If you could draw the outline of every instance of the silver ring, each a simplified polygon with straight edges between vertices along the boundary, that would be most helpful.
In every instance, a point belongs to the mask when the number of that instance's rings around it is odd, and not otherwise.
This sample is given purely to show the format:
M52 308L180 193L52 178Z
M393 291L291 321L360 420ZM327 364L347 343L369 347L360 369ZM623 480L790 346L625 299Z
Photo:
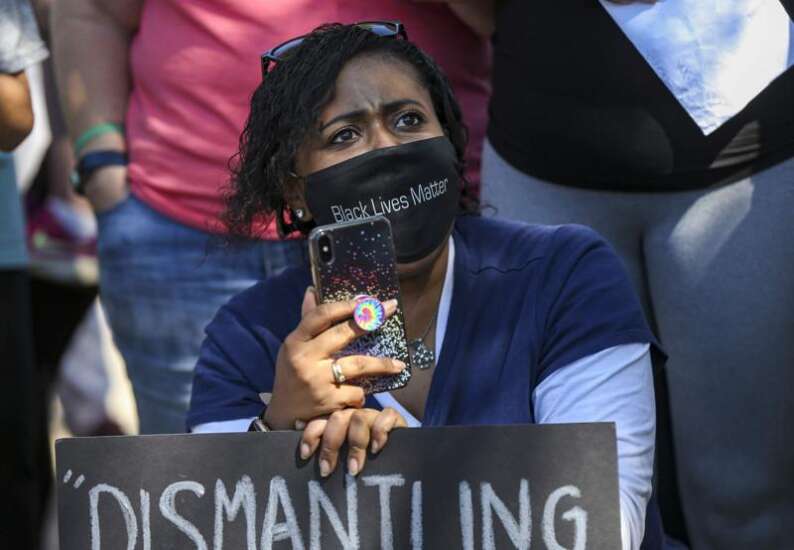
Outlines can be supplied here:
M343 374L342 369L338 362L332 362L331 368L335 384L338 385L345 383L346 379L345 375Z

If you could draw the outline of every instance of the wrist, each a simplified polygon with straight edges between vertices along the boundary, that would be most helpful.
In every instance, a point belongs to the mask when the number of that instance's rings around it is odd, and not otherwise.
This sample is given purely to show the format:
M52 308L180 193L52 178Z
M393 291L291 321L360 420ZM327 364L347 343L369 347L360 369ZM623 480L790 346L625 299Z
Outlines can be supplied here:
M284 416L273 412L272 401L270 406L268 406L259 417L272 430L285 430L292 429L293 426L289 419L282 417Z

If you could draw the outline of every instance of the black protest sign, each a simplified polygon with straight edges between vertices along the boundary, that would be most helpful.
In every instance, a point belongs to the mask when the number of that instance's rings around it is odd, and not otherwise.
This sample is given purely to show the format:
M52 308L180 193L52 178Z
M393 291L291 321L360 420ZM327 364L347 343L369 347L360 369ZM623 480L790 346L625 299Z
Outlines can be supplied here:
M319 477L316 458L304 463L297 454L300 433L291 432L60 439L56 445L60 550L258 549L446 549L620 549L616 448L613 423L405 429L394 432L385 450L368 460L363 472L354 479L338 469L327 480Z

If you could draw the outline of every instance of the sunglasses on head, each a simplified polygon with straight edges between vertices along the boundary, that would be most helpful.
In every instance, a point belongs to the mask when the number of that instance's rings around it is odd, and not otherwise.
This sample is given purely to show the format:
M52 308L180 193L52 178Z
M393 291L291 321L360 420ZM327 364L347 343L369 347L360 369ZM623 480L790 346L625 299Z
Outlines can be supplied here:
M264 79L272 64L283 61L290 51L301 44L308 35L306 34L295 38L288 40L261 54L261 62L262 78ZM398 21L365 21L354 23L354 26L371 32L382 37L399 37L403 39L407 39L407 33L403 25Z

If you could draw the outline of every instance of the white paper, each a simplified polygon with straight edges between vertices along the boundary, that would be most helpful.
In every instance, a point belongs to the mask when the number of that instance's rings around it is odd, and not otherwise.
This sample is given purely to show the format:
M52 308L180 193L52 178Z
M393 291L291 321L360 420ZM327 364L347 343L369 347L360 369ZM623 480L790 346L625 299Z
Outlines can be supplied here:
M739 112L777 77L794 64L794 25L779 0L659 0L653 5L641 4L617 5L601 0L602 4L648 63L707 136Z

